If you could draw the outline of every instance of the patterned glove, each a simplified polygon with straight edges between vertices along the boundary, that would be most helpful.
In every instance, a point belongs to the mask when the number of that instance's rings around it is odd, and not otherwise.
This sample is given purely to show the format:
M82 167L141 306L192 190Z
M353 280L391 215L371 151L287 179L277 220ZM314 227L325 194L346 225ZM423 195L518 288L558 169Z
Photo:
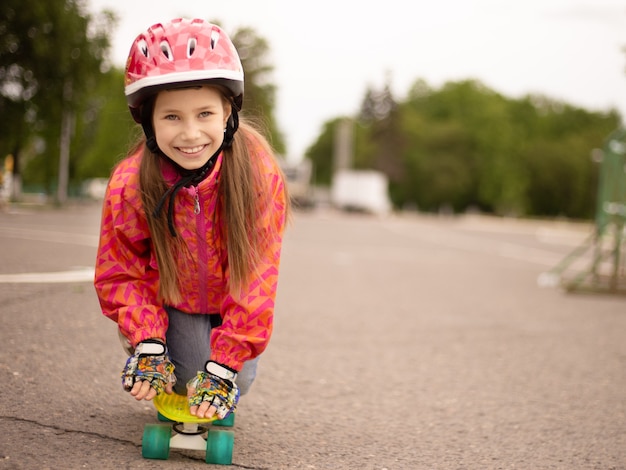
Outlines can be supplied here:
M212 406L216 408L216 414L219 419L224 419L231 413L235 411L239 398L239 389L235 382L234 382L238 374L232 370L213 361L208 361L205 367L206 372L198 372L197 376L187 383L189 406L198 406L204 402L208 402Z
M122 383L123 387L126 391L130 391L138 380L144 380L149 381L152 387L160 394L168 384L176 384L176 379L174 372L174 366L170 361L165 344L159 340L149 339L138 344L133 355L129 357L122 373Z

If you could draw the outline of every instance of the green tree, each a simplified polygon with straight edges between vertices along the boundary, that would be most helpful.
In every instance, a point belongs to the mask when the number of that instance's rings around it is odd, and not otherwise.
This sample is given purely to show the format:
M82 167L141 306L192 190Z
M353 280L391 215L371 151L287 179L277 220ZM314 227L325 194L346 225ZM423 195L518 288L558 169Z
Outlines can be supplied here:
M96 82L104 65L109 46L108 31L115 20L112 14L106 12L97 17L86 14L83 2L76 0L41 2L34 0L6 0L1 4L0 27L2 38L0 45L0 109L5 117L15 121L8 136L2 129L0 136L0 149L14 153L17 173L21 170L22 150L38 137L46 144L35 147L44 150L38 155L32 155L25 176L51 187L58 171L62 142L69 142L71 127L77 112L86 95ZM60 137L63 129L65 141Z
M388 78L388 80L381 90L367 89L358 117L361 128L365 129L365 139L359 136L358 142L363 143L355 156L356 166L360 168L371 168L381 171L387 175L393 184L403 180L405 171L401 157L403 142L402 135L399 129L399 121L398 104L392 93Z
M284 154L286 149L283 135L278 127L275 115L276 97L276 87L272 80L272 73L274 68L270 61L269 56L270 49L267 40L258 35L256 31L249 27L244 27L235 31L231 38L240 56L244 71L245 89L244 93L243 114L247 115L261 123L268 131L272 145L278 153Z
M461 123L454 121L431 122L414 115L403 119L407 138L407 148L403 155L406 171L405 178L402 184L403 188L391 184L391 198L397 206L416 206L423 210L436 211L444 207L449 207L455 210L462 210L476 200L476 172L475 163L469 149L471 149L471 136Z
M315 184L321 186L328 186L331 184L334 167L333 157L335 138L335 131L338 127L339 122L344 119L340 117L324 123L320 135L316 141L305 153L305 157L311 159L315 165Z
M591 161L590 154L592 149L600 146L607 135L619 125L620 117L614 110L606 113L591 112L542 96L528 96L522 100L524 107L528 107L528 102L532 103L534 118L526 133L521 158L529 176L528 195L529 205L527 214L532 215L562 215L580 218L588 218L594 215L598 178L598 167Z
M75 164L72 168L75 181L78 182L88 178L105 177L109 175L116 163L122 159L133 144L139 139L141 128L136 125L129 112L124 92L124 71L117 68L112 68L103 75L102 79L89 97L82 115L82 119L77 123L76 136L73 143L73 155L80 156L74 160Z

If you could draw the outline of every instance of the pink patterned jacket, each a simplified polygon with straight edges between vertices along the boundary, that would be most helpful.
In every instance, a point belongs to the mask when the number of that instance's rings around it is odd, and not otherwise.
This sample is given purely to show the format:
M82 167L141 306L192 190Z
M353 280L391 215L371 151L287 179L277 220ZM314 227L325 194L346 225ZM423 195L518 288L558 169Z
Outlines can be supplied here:
M271 336L281 248L285 222L285 198L284 183L273 157L265 153L261 146L250 140L252 161L259 164L273 194L270 207L265 207L261 216L261 227L267 234L269 240L258 268L259 275L237 296L227 291L229 272L225 244L216 225L220 223L220 213L215 216L218 205L217 185L222 163L221 154L212 173L195 188L182 188L176 197L174 216L176 232L186 240L190 254L179 260L179 277L184 301L171 307L190 314L220 313L223 323L211 332L211 359L239 371L244 362L257 356L265 350ZM134 345L148 338L164 339L168 324L167 312L157 298L159 274L139 190L139 167L142 150L120 162L110 178L103 207L100 240L96 261L95 286L103 314L117 322L120 330ZM174 183L176 177L172 168L163 170L167 182ZM197 216L194 212L196 190L201 209Z

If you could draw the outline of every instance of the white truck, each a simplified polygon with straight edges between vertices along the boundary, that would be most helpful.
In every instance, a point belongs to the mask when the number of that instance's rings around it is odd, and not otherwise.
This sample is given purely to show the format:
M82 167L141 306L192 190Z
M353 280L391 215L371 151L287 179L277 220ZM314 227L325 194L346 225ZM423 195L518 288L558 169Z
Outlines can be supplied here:
M337 209L365 212L380 215L384 215L390 212L392 207L388 193L388 180L385 174L378 171L370 170L339 170L334 174L331 189L331 202Z

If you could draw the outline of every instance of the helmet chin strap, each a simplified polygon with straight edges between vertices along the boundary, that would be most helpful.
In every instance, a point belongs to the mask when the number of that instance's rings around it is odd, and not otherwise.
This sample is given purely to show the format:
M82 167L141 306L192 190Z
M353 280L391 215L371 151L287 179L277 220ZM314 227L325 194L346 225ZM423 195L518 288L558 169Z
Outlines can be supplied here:
M227 121L226 127L224 131L224 147L230 147L234 140L234 135L238 129L239 125L238 111L233 103L231 114Z
M173 221L174 206L176 194L184 187L196 186L210 174L215 165L217 157L224 147L224 141L217 150L201 168L194 170L187 170L181 167L170 159L176 166L182 178L167 190L160 200L152 214L156 218L158 217L169 195L167 218L169 230L173 238L177 236Z

